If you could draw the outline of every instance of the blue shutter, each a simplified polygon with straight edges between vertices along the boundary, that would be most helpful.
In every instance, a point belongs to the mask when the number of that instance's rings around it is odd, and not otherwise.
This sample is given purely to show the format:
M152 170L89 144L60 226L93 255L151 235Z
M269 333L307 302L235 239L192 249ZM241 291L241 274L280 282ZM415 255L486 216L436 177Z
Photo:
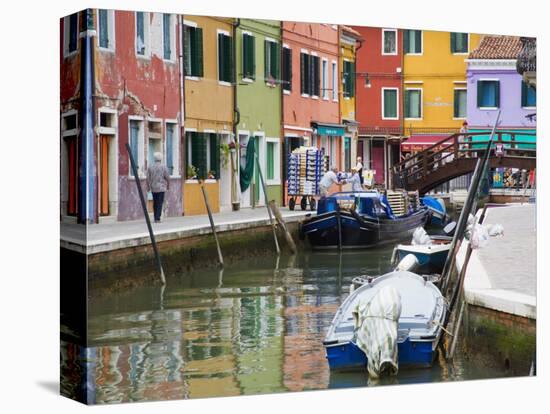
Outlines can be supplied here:
M498 108L500 107L500 84L499 80L494 82L495 86L495 104L494 106Z
M171 15L169 14L163 14L163 53L164 59L169 60L171 59L171 49L170 28L170 20Z
M108 48L109 47L108 28L108 19L107 10L99 10L99 24L100 28L99 39L100 47L104 48Z
M174 171L173 152L173 128L174 128L172 124L167 124L166 127L166 162L170 175L173 175Z
M483 106L483 81L479 81L478 79L477 84L477 107L479 108Z

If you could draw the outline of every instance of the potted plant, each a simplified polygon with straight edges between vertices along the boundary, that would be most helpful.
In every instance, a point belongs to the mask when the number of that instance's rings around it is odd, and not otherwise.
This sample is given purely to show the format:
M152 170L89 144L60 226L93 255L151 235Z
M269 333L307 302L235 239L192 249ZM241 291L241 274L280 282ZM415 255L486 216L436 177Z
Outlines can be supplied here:
M193 165L189 165L187 166L186 177L188 179L197 179L198 173L196 169Z

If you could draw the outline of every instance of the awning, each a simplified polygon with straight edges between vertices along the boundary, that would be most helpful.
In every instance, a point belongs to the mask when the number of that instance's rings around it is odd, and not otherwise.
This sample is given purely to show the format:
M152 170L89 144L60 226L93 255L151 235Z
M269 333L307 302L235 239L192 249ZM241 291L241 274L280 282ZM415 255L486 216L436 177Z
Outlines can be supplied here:
M343 125L339 124L322 123L312 122L312 125L316 128L316 132L318 135L341 136L345 135L345 128Z
M427 148L448 137L448 135L413 135L405 141L401 143L401 151L421 151ZM446 147L452 144L452 140L450 140L442 144L442 146L434 148L434 150L438 150L444 147Z

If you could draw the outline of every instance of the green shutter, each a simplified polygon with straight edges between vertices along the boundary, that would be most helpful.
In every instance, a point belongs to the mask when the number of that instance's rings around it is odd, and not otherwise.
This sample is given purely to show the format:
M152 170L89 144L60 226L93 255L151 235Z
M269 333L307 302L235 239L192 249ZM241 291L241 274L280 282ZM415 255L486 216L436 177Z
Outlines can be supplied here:
M350 62L350 88L350 97L355 97L355 84L356 78L355 69L356 65L355 62Z
M454 92L454 100L453 105L454 103L454 109L453 116L456 118L460 117L459 116L459 91L455 89Z
M410 33L410 30L404 30L404 52L407 53L411 53L409 42Z
M255 63L256 65L255 56L255 37L251 36L249 40L249 48L250 52L249 63L250 75L252 79L255 79Z
M194 76L200 77L204 77L203 64L203 33L202 28L195 28L194 33L195 31L195 38L194 51L195 59L194 57L195 63Z
M242 35L242 57L241 61L242 67L242 77L247 79L249 75L248 70L248 58L248 35L244 33Z
M521 83L521 105L522 107L526 107L527 105L527 96L528 94L527 85L524 80Z
M314 90L314 95L316 96L320 96L320 59L318 56L314 56L314 86L313 84Z
M192 164L197 171L198 178L205 179L207 176L207 162L206 164L207 156L207 143L206 139L208 134L200 133L189 133L191 140L191 154Z
M287 48L288 52L288 90L291 91L292 87L292 79L293 75L292 64L292 50Z
M348 82L349 84L348 75L348 63L350 62L344 61L343 60L342 75L342 91L343 97L347 97L349 96L348 89Z
M415 33L415 53L422 53L422 31L420 30L416 30Z
M206 135L209 140L210 148L210 153L208 154L210 163L210 170L214 172L215 179L219 179L220 173L220 158L219 137L217 134L211 133Z
M269 78L269 71L270 51L269 42L266 40L264 40L264 79L266 82Z
M280 80L280 46L277 42L272 45L272 52L273 50L272 57L272 69L273 67L272 73L273 75L276 80Z
M220 81L223 80L224 68L225 63L224 60L224 35L220 33L218 35L218 78Z
M495 107L499 108L500 106L500 83L499 81L495 81Z
M300 56L300 88L301 94L305 94L308 93L307 88L308 83L307 80L308 69L307 67L308 59L308 55L301 53Z
M411 116L410 105L410 92L409 90L405 90L404 97L404 116L405 118L409 118Z
M455 53L456 51L456 33L450 33L450 37L451 53Z
M309 60L308 67L308 78L309 82L308 87L308 92L311 96L315 94L314 87L315 77L314 60L314 56L310 55L308 55L308 62Z
M267 145L267 179L274 179L274 150L275 144L272 142L268 142Z

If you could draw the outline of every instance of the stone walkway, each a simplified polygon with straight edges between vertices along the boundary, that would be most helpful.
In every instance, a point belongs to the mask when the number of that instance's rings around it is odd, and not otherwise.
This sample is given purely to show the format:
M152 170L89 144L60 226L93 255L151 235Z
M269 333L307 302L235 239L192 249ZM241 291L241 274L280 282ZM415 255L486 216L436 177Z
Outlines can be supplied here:
M145 219L142 220L95 224L86 226L72 223L61 223L61 246L73 250L89 254L114 250L121 248L150 244L150 239ZM207 215L170 217L157 224L152 222L153 230L157 241L162 241L191 236L211 233L210 223ZM231 211L213 214L213 218L216 228L216 232L230 231L269 225L270 223L266 207L258 207L254 209L250 208L242 209L236 212ZM293 222L301 220L307 214L316 213L309 211L291 211L286 208L279 208L286 222Z
M520 204L500 207L488 208L484 224L501 224L504 228L504 237L491 237L487 246L473 252L469 263L464 286L466 298L469 303L479 305L496 310L536 319L536 208L534 204ZM465 243L460 250L457 263L461 269L466 249Z

